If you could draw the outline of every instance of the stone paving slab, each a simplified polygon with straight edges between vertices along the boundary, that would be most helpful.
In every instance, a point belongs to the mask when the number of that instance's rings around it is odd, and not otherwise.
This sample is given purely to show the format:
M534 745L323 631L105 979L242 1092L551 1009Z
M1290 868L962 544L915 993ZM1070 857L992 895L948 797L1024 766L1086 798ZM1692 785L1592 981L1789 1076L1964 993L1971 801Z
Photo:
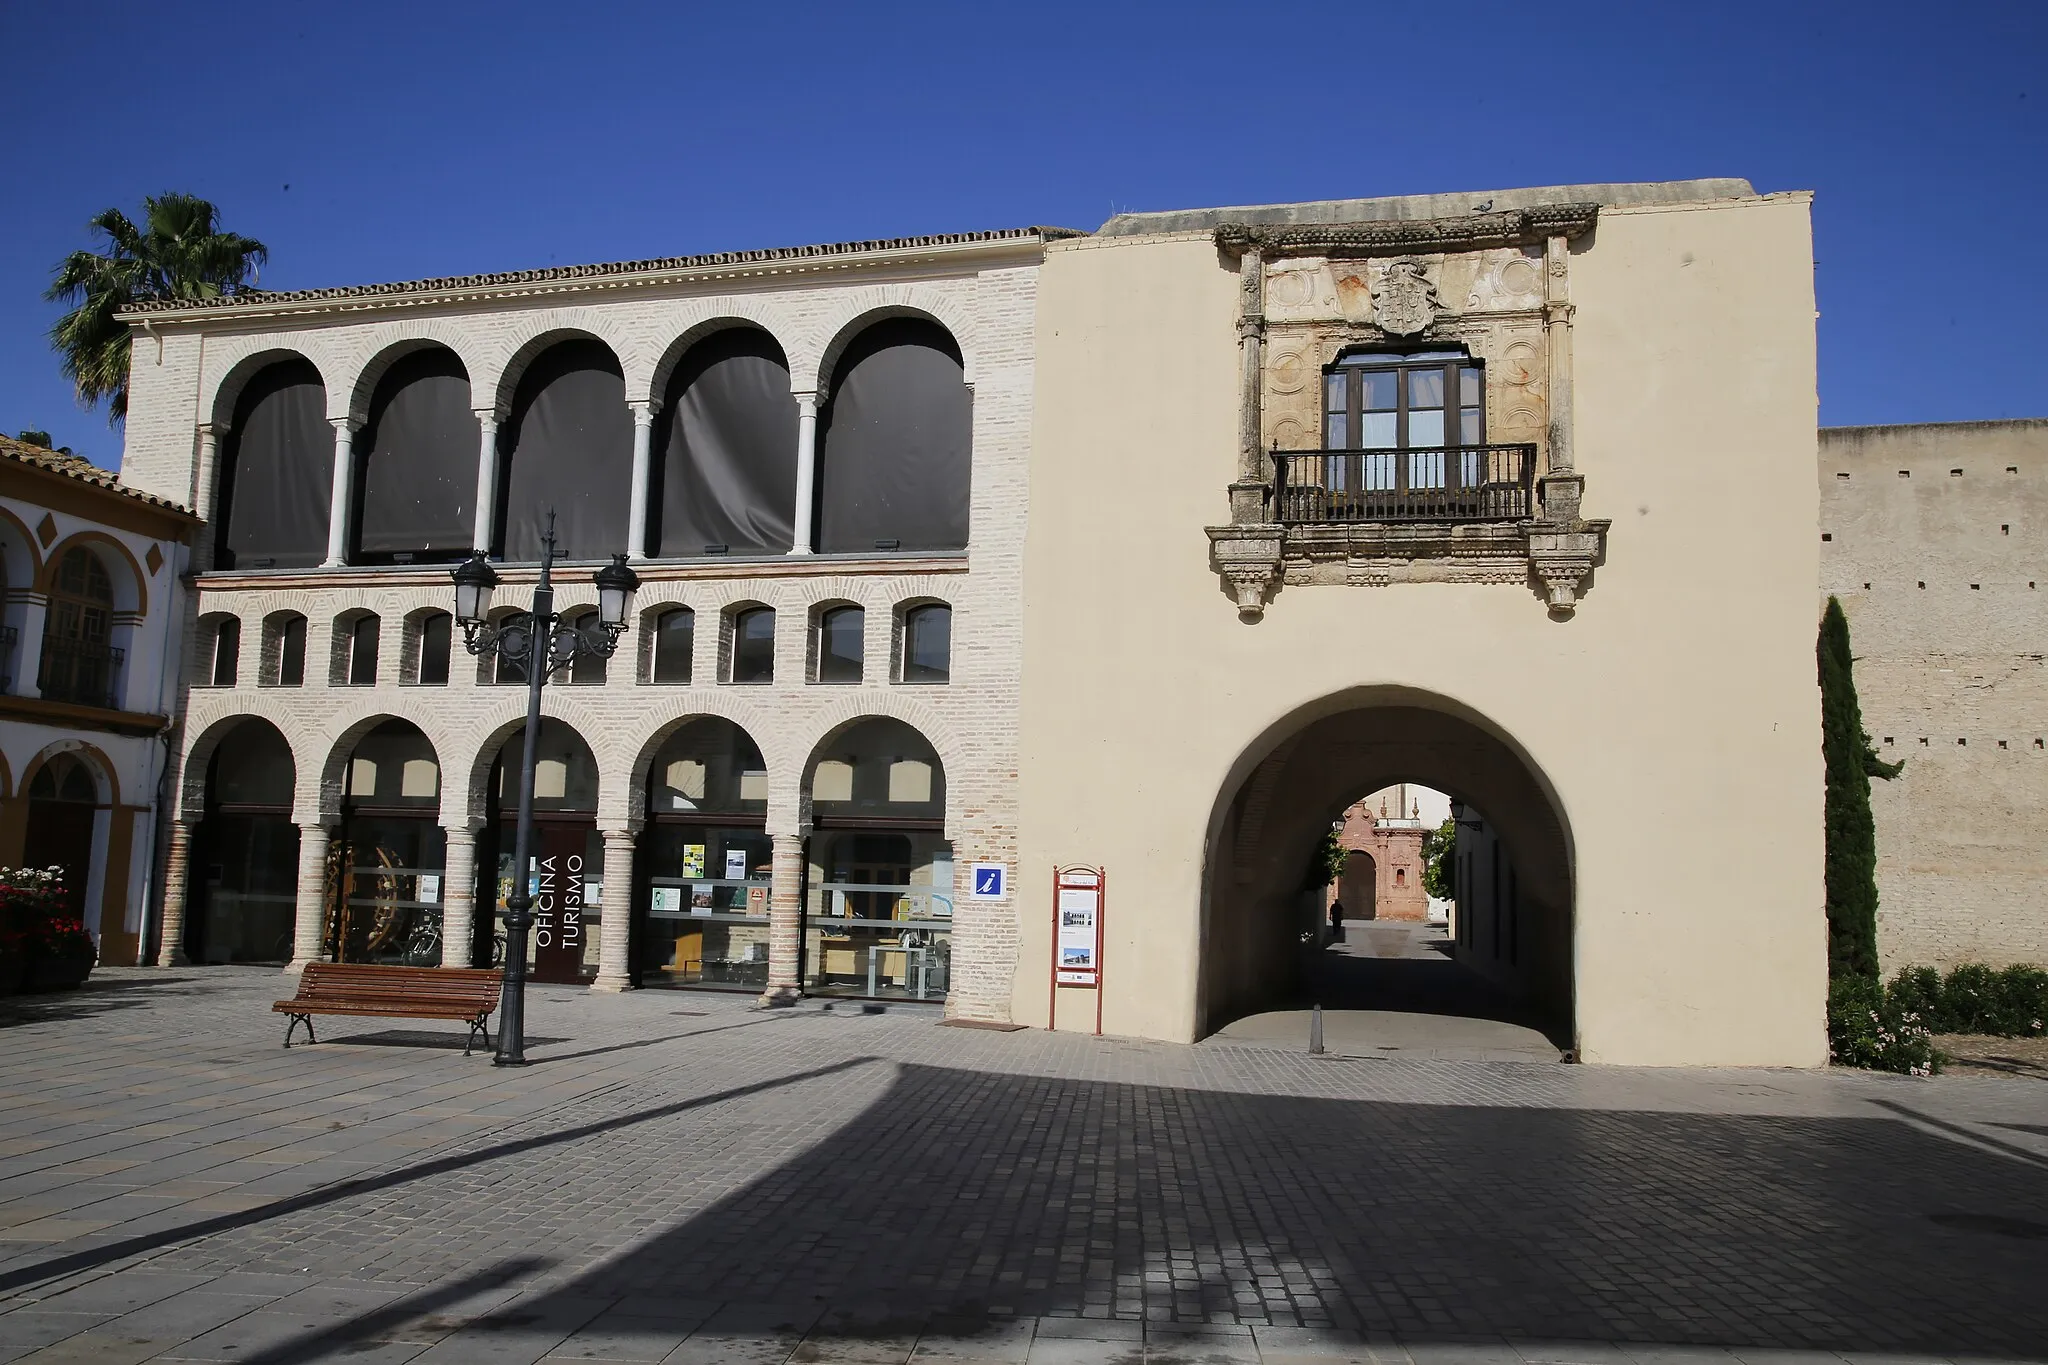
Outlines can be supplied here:
M2048 1086L2014 1078L1900 1078L1794 1072L1630 1071L1551 1064L1336 1058L1221 1038L1193 1048L1122 1039L935 1028L935 1010L818 1004L763 1013L741 997L535 989L529 1009L535 1066L508 1072L454 1048L398 1045L426 1032L335 1026L322 1044L282 1051L268 1006L281 987L272 970L100 972L85 992L0 1006L0 1360L606 1360L757 1365L1694 1365L2048 1358Z

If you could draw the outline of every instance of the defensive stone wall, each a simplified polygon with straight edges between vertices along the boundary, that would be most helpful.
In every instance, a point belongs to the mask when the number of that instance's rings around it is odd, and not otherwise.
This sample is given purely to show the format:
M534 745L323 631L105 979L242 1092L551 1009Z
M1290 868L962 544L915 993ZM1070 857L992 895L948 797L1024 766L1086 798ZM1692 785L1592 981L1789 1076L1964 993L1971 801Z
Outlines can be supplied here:
M1908 964L2048 962L2048 911L2040 892L2048 867L2048 648L2048 563L2041 552L2048 525L2048 419L1826 429L1820 433L1822 597L1838 596L1850 621L1864 725L1885 759L1906 761L1899 779L1872 783L1879 861L1879 946L1886 972Z

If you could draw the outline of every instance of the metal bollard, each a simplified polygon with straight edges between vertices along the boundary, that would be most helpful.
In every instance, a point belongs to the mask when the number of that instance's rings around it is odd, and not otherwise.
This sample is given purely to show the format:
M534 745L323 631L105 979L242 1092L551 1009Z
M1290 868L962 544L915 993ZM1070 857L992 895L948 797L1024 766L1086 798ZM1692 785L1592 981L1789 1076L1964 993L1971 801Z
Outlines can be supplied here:
M1310 1055L1322 1055L1325 1051L1323 1036L1323 1013L1319 1003L1312 1008L1309 1048Z

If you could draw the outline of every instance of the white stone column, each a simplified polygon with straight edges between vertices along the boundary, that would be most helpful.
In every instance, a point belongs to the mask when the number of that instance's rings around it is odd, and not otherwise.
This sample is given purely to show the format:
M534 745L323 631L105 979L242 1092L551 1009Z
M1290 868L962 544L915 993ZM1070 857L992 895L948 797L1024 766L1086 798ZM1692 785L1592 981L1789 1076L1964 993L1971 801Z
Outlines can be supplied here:
M499 419L496 409L476 409L480 427L480 441L472 549L488 555L492 547L495 529L494 524L498 475L498 451L497 442Z
M796 834L772 835L768 987L760 999L763 1005L790 1005L801 997L798 964L801 934L801 907L800 892L804 840Z
M627 554L634 561L647 559L647 537L652 461L652 427L658 405L652 401L631 400L628 405L634 416L634 439Z
M352 450L354 423L352 417L330 419L334 432L333 466L327 555L322 567L338 567L346 564L355 481L355 469Z
M292 973L301 972L307 963L326 960L323 943L326 915L327 863L333 835L324 824L300 824L300 844L296 893L293 960L286 970Z
M467 827L450 827L445 830L445 853L441 897L443 921L441 966L465 968L470 966L473 953L475 872L475 831Z
M633 891L633 866L636 838L631 830L614 829L603 831L604 854L600 930L600 955L597 975L592 985L593 991L620 992L632 989L630 961L630 938Z
M26 697L40 697L40 662L47 619L47 597L39 594L29 596L24 602L20 632L16 647L17 652L12 672L14 695Z
M797 401L799 419L793 537L792 556L813 554L812 528L815 517L814 498L817 415L817 396L815 392L799 392L794 395Z
M188 965L189 960L183 948L191 845L195 827L191 821L179 820L171 824L166 855L165 884L157 966L168 967Z

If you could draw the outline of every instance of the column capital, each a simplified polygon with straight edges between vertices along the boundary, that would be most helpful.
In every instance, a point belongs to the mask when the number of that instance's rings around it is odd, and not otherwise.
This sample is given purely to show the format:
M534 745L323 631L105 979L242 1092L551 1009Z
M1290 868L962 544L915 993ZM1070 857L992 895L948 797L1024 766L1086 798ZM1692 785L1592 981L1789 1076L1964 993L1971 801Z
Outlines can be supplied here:
M659 400L647 399L628 399L627 405L633 414L636 425L650 425L661 406Z
M329 417L327 420L337 433L351 435L364 424L364 420L355 414L351 413L340 417Z
M501 425L508 415L502 408L493 406L471 409L481 424L490 427Z
M196 430L201 437L217 440L228 435L231 429L231 424L225 421L204 421L197 424Z
M819 392L815 390L792 390L792 395L801 410L808 409L815 412L819 401Z

